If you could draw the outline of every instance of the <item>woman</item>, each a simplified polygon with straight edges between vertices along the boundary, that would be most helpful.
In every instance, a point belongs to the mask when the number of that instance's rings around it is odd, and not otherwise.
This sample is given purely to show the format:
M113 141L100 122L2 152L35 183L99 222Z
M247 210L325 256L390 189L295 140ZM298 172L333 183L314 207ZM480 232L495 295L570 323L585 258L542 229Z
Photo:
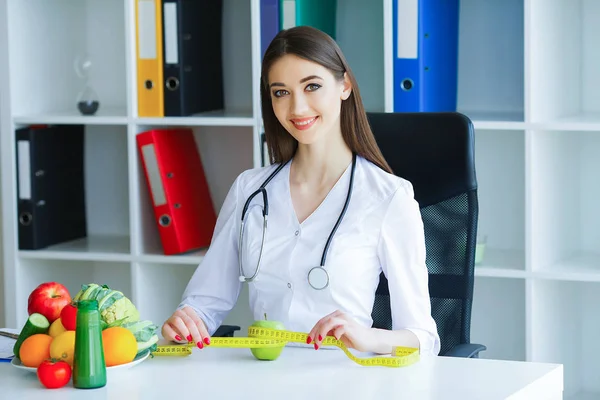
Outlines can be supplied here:
M260 261L260 271L248 283L250 304L255 319L280 320L288 330L309 333L308 343L318 349L326 335L332 335L358 351L389 354L394 346L418 347L422 353L439 354L440 342L430 308L423 225L410 182L393 175L376 144L368 123L355 78L337 44L326 33L304 26L281 31L267 49L263 60L261 84L262 113L272 166L244 171L234 182L221 209L210 248L186 288L180 306L162 327L163 338L176 341L193 341L202 349L235 304L245 278L252 278ZM372 329L371 311L381 271L385 273L389 283L393 330ZM263 206L266 194L268 205L268 226L263 249ZM245 218L240 258L238 254L242 214ZM262 184L266 190L256 192Z

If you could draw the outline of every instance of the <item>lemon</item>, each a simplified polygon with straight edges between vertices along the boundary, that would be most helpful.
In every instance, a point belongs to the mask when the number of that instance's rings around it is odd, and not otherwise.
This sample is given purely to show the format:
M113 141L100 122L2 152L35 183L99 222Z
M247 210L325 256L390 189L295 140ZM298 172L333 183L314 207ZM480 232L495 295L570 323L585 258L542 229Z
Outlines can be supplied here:
M50 357L66 361L69 365L73 366L73 361L75 345L75 331L66 331L61 333L53 339L50 345Z
M53 338L66 331L66 329L63 325L60 318L58 318L50 325L48 333Z

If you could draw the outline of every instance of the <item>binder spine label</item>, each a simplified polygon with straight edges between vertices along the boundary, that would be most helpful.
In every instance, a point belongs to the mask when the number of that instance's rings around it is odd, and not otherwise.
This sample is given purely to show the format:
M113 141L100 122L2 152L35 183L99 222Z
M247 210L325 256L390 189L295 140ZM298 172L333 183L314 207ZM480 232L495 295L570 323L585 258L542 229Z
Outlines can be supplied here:
M166 64L179 64L178 49L178 39L177 35L178 31L177 18L177 4L173 2L164 3L163 11L164 25L164 36L165 58Z
M24 140L20 140L17 142L18 156L18 182L19 200L31 200L31 177L30 154L30 145L29 141Z
M161 206L166 204L166 199L165 192L161 177L155 150L154 144L150 144L142 146L142 153L148 176L152 196L155 206Z
M153 0L139 0L138 5L139 35L139 59L157 59L156 26L156 17L155 4Z
M419 27L418 21L419 21L418 11L419 7L419 0L397 0L397 58L405 58L416 59L418 56L418 45L419 39L418 35Z

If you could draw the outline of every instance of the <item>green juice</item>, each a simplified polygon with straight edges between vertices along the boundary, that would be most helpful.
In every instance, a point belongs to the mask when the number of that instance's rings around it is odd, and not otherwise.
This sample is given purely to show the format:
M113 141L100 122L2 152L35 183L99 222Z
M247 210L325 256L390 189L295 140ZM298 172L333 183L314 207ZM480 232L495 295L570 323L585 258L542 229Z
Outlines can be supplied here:
M73 367L73 385L75 388L88 389L98 388L106 386L107 376L102 339L102 330L100 320L100 314L98 308L98 302L95 300L84 300L78 302L78 307L76 325L75 345Z

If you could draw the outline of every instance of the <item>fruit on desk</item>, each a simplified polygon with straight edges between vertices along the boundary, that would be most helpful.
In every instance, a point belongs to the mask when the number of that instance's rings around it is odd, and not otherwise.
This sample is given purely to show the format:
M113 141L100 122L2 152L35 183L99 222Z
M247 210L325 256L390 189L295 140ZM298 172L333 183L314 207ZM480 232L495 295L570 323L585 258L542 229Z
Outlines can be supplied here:
M72 366L73 362L75 346L75 331L65 331L52 339L50 346L50 357L54 359L61 360L66 362Z
M76 324L77 308L75 304L71 303L65 306L61 311L60 318L62 324L66 330L76 330Z
M24 340L19 351L19 358L24 366L36 368L46 359L50 358L50 346L53 339L50 335L44 334L35 334Z
M20 332L19 336L13 347L13 352L16 358L20 358L20 349L24 341L28 338L34 335L39 334L44 334L48 333L50 325L46 317L38 313L34 313L29 316Z
M117 326L115 327L108 328L102 331L102 338L105 362L107 367L129 363L129 362L133 361L138 351L138 347L136 339L134 335L131 331L123 327Z
M57 282L46 282L41 284L31 292L28 298L28 314L38 313L44 315L50 323L54 322L59 317L62 310L67 304L71 303L71 297L69 292L65 286Z
M64 361L44 360L37 369L37 375L39 380L46 388L53 389L63 387L71 380L72 370L70 365Z
M48 334L53 337L57 337L60 334L66 331L67 331L64 327L61 321L61 318L58 318L51 324L49 329L48 330Z
M283 345L279 347L251 348L252 353L257 359L262 360L272 361L277 359L280 355L285 345ZM271 328L269 329L283 330L285 329L284 325L279 321L265 320L259 320L254 322L251 326L254 327Z

